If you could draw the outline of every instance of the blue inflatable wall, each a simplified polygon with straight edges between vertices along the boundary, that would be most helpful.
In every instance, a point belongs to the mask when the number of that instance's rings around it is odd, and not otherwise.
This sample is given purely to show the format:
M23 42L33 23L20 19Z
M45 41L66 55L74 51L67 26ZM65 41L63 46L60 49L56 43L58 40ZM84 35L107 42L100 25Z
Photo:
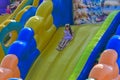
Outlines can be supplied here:
M119 70L120 68L120 24L118 27L115 35L111 37L111 39L109 41L107 47L106 45L106 49L112 49L116 50L116 51L118 55L117 64L118 62Z
M33 7L30 8L23 14L21 19L20 20L20 24L21 22L24 26L25 24L28 20L29 18L35 15L37 8Z
M120 22L120 18L119 20L120 16L120 11L115 17L109 27L100 40L92 52L88 59L87 64L86 62L85 66L82 71L77 80L85 80L88 76L90 72L90 71L94 65L94 64L96 60L99 56L102 51L106 48L107 43L111 37L116 31ZM113 38L116 39L117 43L118 41L117 42L118 38L118 36L117 38ZM110 46L109 47L110 49ZM108 47L107 48L108 50Z
M53 2L53 10L52 14L54 19L54 23L56 27L58 27L62 26L67 23L72 24L73 24L73 13L72 9L73 11L72 6L72 0L52 0Z
M40 52L39 51L36 47L36 42L34 38L34 33L32 29L30 28L23 28L20 33L18 37L18 41L17 39L10 47L8 51L8 54L14 54L18 57L19 61L18 65L20 70L21 75L21 79L22 77L23 79L24 80L30 68L38 56Z
M8 5L10 5L10 0L0 0L0 14L6 13L7 4Z
M38 7L30 6L32 7L28 9L22 16L20 20L20 24L21 22L24 26L25 24L28 20L29 18L35 15L37 8ZM39 6L43 1L44 0L39 0Z
M39 3L39 5L44 1L42 0L40 0Z

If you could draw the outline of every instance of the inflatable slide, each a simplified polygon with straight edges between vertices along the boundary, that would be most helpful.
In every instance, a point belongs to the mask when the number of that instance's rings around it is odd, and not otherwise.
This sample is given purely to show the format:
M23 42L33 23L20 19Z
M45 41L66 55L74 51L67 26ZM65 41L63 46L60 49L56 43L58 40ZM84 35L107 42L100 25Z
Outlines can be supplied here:
M1 55L0 53L1 56L0 57L3 57L5 53L6 54L8 53L6 53L8 50L9 46L13 41L17 39L17 34L18 36L19 32L23 27L29 18L35 15L35 13L38 7L41 2L41 0L36 0L38 1L35 0L31 2L30 1L31 0L26 1L28 0L24 0L20 5L16 10L20 9L19 13L12 13L15 14L13 17L11 17L11 19L8 19L0 25L1 33L0 32L1 40L0 39L1 45L0 43L1 47L0 50L1 48ZM10 40L6 43L4 43L5 38L8 34L8 37L11 33L12 35L12 36ZM21 6L23 8L21 11L21 8L18 8ZM5 44L10 44L6 46ZM14 16L14 19L12 19L13 18ZM29 2L29 5L28 3Z
M20 70L21 75L21 79L22 78L26 80L77 80L75 79L81 80L85 80L88 76L90 71L94 65L96 60L99 56L100 54L105 48L108 41L115 32L120 22L119 18L120 16L120 12L114 12L110 14L103 24L87 24L76 26L77 25L72 25L73 24L72 13L72 9L68 8L72 5L72 0L71 1L67 0L66 1L62 0L44 0L40 5L35 12L35 15L32 16L28 19L22 20L23 17L24 19L24 16L18 17L16 15L16 20L20 21L21 22L23 21L23 23L16 22L14 23L21 27L22 26L18 31L19 32L17 40L11 40L14 41L12 45L5 47L4 48L3 43L2 43L2 47L0 47L0 52L5 54L3 55L10 54L16 54L19 60L18 66ZM71 41L63 51L57 51L56 48L63 36L64 24L65 24L69 22L72 26L71 26L74 33L74 37L72 41ZM11 29L16 30L13 26ZM6 33L2 33L4 34L3 38L4 38L5 34ZM2 38L1 41L2 42L4 42ZM5 32L3 29L1 31ZM4 28L5 30L8 28Z

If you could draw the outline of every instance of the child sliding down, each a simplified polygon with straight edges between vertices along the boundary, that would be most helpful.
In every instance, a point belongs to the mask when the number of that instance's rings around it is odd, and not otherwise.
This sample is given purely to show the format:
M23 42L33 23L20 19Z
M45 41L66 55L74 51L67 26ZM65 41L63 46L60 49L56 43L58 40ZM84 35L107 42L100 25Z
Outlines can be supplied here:
M66 24L65 26L64 35L63 39L62 39L57 48L57 50L63 50L70 41L72 40L73 36L72 30L69 24Z

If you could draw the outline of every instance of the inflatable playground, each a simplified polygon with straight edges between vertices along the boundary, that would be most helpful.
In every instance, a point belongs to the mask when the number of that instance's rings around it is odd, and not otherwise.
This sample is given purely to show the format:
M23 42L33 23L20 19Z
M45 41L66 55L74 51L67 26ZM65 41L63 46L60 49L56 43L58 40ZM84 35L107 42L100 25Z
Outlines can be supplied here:
M22 0L15 10L10 14L1 15L0 18L0 76L0 80L114 80L120 80L119 72L120 66L120 17L119 6L118 2L113 2L118 0L111 1L107 0L93 0L95 2L91 3L92 0L83 0L85 2L78 2L82 4L77 4L77 0ZM64 29L65 24L70 24L71 27L74 33L73 39L69 43L62 51L55 50L64 35ZM9 0L1 0L0 7L0 13L5 13L5 11L10 2ZM112 5L109 10L108 5ZM85 12L88 11L88 13Z

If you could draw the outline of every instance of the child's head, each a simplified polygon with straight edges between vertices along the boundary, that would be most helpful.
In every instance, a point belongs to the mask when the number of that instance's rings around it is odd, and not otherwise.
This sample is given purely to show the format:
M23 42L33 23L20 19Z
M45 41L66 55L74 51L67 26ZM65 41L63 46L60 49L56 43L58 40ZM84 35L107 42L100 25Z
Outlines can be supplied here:
M72 30L70 26L70 24L65 24L65 30L69 31L72 36Z
M65 30L69 30L70 28L70 24L65 24Z

